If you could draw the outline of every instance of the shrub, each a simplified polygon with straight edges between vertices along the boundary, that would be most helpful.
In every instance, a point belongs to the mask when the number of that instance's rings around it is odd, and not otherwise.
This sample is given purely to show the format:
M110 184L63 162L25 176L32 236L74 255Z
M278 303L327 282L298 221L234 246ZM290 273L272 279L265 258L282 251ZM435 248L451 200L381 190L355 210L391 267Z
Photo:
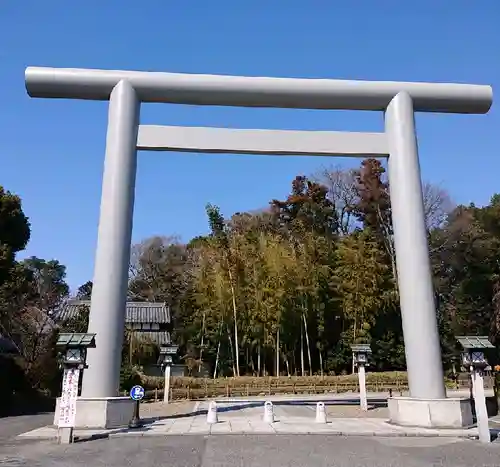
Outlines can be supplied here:
M136 367L130 365L126 365L121 368L120 375L120 389L124 391L130 391L131 388L136 385L142 384L142 380L141 375Z

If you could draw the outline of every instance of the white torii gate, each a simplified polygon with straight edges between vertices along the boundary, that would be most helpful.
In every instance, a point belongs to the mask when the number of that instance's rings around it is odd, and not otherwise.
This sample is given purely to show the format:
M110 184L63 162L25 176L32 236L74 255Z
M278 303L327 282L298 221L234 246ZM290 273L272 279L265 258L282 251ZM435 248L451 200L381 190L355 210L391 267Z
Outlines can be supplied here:
M122 409L115 409L115 421L102 414L104 405L118 403L118 407L125 407L125 401L117 397L126 300L138 149L145 150L282 155L299 155L388 157L388 167L398 281L410 394L408 398L393 398L390 403L391 420L396 423L425 426L461 426L469 423L467 400L446 398L425 224L414 112L431 112L481 114L487 113L492 103L492 87L484 85L353 81L337 80L223 76L192 74L27 67L25 75L26 87L30 97L110 100L100 214L90 314L89 331L97 334L95 348L88 351L88 369L84 372L83 392L78 413L86 412L85 424L95 426L121 425L126 416ZM140 104L147 102L256 107L362 110L383 111L385 120L385 133L229 129L139 125Z

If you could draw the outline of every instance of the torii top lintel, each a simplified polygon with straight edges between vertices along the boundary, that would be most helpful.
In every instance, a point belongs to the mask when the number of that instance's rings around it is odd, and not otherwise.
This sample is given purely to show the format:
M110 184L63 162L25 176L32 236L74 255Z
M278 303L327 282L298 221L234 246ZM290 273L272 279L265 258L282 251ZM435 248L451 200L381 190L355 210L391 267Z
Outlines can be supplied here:
M394 96L401 92L407 92L412 98L415 112L428 112L479 114L487 113L492 105L493 95L492 87L487 85L440 83L340 80L324 79L250 77L156 72L36 67L28 67L25 72L26 90L31 97L84 99L89 100L108 100L112 90L120 80L128 80L136 91L140 100L145 102L252 107L361 110L384 111Z

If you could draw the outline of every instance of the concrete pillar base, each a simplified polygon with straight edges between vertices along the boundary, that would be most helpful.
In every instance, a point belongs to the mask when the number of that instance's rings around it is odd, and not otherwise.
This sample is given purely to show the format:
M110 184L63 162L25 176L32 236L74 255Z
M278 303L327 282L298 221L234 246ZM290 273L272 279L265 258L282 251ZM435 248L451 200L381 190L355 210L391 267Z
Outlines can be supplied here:
M408 397L393 397L388 399L388 404L390 419L390 423L402 426L410 426L428 428L461 428L473 426L473 420L470 400L466 398L424 399L419 399Z
M126 427L132 418L134 406L134 401L127 397L90 398L78 397L76 404L76 414L75 429L106 429ZM56 408L54 416L54 425L58 426L59 410L60 397L56 402Z

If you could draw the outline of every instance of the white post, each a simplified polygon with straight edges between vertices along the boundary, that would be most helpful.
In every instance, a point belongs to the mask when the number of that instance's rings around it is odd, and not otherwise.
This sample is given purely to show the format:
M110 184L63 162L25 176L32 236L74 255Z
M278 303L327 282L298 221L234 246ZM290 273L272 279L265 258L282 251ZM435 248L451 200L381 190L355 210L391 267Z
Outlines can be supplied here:
M316 420L315 418L316 423L327 423L327 418L325 404L321 401L317 403L316 412Z
M208 411L207 414L207 423L210 424L214 424L218 423L217 406L217 405L216 401L211 401L209 405Z
M269 423L274 423L274 409L273 405L271 401L266 401L264 405L264 419L263 417L264 422Z
M170 379L171 371L171 365L167 364L165 368L164 392L164 403L168 404L169 400Z
M479 438L480 442L485 443L491 443L491 438L489 428L489 422L486 403L482 370L474 369L472 373L473 392Z
M366 411L368 410L367 398L366 389L366 380L365 367L363 364L359 364L358 369L359 388L360 392L360 404L361 410Z

